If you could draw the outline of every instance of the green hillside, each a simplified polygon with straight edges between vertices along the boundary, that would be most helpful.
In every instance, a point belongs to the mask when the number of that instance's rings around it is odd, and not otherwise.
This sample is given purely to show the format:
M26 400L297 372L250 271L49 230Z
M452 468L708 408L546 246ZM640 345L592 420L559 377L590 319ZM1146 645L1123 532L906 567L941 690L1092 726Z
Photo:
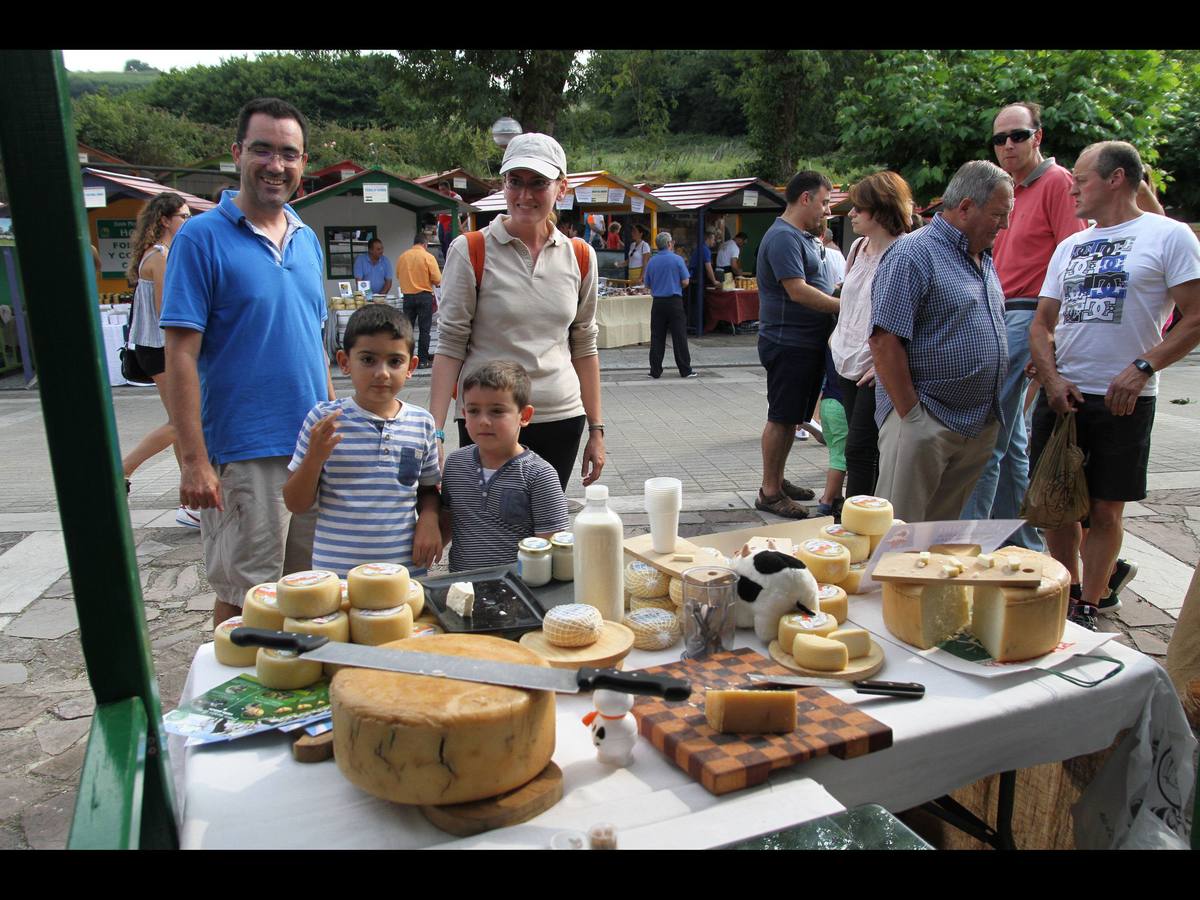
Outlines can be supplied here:
M70 96L76 98L105 90L112 96L148 86L161 76L161 72L152 70L139 72L68 72Z

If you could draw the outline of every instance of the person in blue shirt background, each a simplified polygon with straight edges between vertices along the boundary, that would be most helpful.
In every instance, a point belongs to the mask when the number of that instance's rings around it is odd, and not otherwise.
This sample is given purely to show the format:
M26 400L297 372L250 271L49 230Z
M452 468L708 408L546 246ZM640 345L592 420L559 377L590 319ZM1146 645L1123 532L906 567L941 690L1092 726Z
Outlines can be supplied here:
M653 296L651 315L651 337L649 357L651 378L659 379L663 370L662 363L665 352L666 334L670 331L675 360L681 378L694 378L698 375L692 370L686 332L686 320L682 295L690 280L690 274L682 259L673 251L673 239L669 232L663 231L655 238L658 251L646 264L643 271L643 281Z
M359 256L355 259L354 268L354 276L357 281L369 281L372 293L384 295L389 294L392 284L392 265L389 259L383 255L383 242L378 238L373 238L368 245L368 254Z

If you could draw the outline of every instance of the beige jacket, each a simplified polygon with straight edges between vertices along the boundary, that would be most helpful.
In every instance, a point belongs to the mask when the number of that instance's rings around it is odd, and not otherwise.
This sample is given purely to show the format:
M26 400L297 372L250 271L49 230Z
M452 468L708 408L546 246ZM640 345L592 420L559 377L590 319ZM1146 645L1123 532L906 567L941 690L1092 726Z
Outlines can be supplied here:
M465 236L458 236L449 248L443 278L439 310L437 354L464 360L457 388L461 398L463 380L476 368L495 359L511 359L521 364L531 377L535 422L557 421L584 414L579 382L571 360L597 354L597 260L590 246L588 278L582 279L570 241L556 228L533 266L528 248L505 229L506 216L500 215L485 230L485 267L478 296Z

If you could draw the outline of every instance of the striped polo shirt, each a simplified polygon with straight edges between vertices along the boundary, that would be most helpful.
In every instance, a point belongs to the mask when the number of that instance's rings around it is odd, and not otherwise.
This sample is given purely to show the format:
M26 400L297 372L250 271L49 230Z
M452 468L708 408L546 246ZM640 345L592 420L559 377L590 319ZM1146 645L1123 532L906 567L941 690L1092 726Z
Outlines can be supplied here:
M311 429L322 418L339 409L343 411L335 426L342 437L323 466L318 493L319 512L313 547L313 568L331 570L344 577L353 566L373 562L387 562L411 566L418 486L435 486L440 479L433 417L423 408L404 403L395 419L385 419L363 409L351 398L318 403L305 418L288 470L296 471L308 450Z
M480 463L477 445L470 445L447 456L442 477L442 504L451 511L453 534L448 566L453 571L503 565L517 561L517 543L525 537L564 530L569 527L567 503L556 472L544 459L527 449L503 465L488 480Z

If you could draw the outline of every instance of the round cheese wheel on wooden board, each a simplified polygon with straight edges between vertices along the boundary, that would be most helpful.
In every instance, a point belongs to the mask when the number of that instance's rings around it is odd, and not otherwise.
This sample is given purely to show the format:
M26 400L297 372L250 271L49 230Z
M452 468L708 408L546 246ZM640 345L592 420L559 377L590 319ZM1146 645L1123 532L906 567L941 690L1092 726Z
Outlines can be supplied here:
M531 781L549 764L555 745L555 700L553 692L527 690L374 670L345 668L334 677L330 692L334 729L335 760L346 779L370 794L399 803L425 805L455 804L495 796ZM538 655L511 641L480 635L445 634L402 640L383 645L397 649L532 665L549 666Z

